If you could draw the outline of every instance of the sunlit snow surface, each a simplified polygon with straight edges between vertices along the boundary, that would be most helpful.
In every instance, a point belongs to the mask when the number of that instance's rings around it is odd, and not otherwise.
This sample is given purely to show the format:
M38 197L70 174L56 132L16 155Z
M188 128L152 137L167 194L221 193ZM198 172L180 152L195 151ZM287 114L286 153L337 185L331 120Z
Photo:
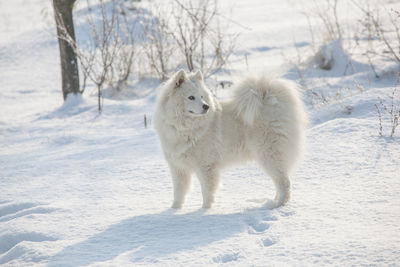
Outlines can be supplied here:
M82 98L71 98L63 103L60 85L58 46L52 21L51 0L16 0L0 2L0 264L7 266L47 265L52 266L208 266L212 265L241 266L286 266L361 265L396 266L400 262L400 152L399 131L390 139L390 118L383 116L384 137L378 136L379 122L375 106L381 98L388 106L397 79L390 74L374 80L371 70L362 66L349 75L340 77L337 73L310 69L305 71L307 81L320 90L324 90L320 77L339 91L357 82L364 90L351 93L338 102L322 105L307 102L310 118L307 149L302 163L292 177L293 190L292 199L287 206L273 210L262 209L262 205L274 195L273 183L253 164L224 171L215 206L210 210L202 210L200 189L196 178L183 209L178 211L168 209L172 201L172 185L168 168L162 156L157 137L151 126L151 116L154 110L155 92L147 89L158 87L153 79L141 81L136 88L146 96L139 99L125 98L105 98L103 114L98 116L95 90L90 86ZM277 69L286 64L284 55L295 56L294 41L299 47L308 46L307 22L294 5L300 1L281 1L244 0L233 3L232 18L249 28L245 29L236 24L232 26L243 32L239 39L235 63L231 66L236 80L244 72ZM293 71L287 70L282 75L298 81ZM148 119L150 127L146 129L143 122L144 114ZM228 89L219 89L218 95L225 96ZM340 48L333 45L331 49L341 54ZM231 1L223 1L223 6L229 8Z

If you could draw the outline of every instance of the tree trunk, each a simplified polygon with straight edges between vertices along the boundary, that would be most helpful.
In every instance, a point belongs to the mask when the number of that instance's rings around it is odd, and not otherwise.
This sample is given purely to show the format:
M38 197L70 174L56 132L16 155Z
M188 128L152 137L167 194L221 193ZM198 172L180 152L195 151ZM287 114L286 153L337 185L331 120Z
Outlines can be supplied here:
M74 50L73 45L75 45L75 36L72 12L73 5L76 0L53 0L53 5L55 18L57 29L57 33L59 45L61 67L62 79L62 89L64 101L66 99L68 94L72 93L76 94L80 93L79 82L79 73L78 69L77 58Z

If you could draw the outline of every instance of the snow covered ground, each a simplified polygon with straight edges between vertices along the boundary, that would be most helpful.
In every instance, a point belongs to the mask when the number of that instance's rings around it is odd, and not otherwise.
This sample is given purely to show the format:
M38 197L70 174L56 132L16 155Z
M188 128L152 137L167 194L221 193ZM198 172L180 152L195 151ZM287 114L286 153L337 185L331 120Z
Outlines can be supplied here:
M58 48L54 30L44 21L43 16L51 19L51 0L18 0L0 2L0 264L7 266L209 266L302 266L341 265L398 266L400 255L400 150L399 133L390 139L390 119L386 115L382 118L384 137L378 135L379 120L374 104L378 104L380 99L389 106L393 90L397 85L395 71L371 80L371 70L362 66L349 76L338 76L334 72L305 70L307 82L320 89L328 83L337 90L358 84L363 90L352 90L341 99L325 105L308 104L310 118L307 149L304 160L292 177L293 195L289 205L273 210L260 208L275 193L271 181L254 165L238 167L224 173L215 206L210 210L202 210L200 188L196 179L183 209L178 211L169 209L172 199L170 175L153 129L144 127L143 116L150 118L154 108L155 92L141 99L127 100L105 99L103 115L98 115L95 96L86 91L82 99L72 98L63 104L60 83ZM284 59L293 55L293 31L299 46L307 45L307 24L293 6L295 1L243 1L234 4L233 18L251 29L241 35L238 57L248 54L248 64L238 59L231 68L239 71L279 68L286 63ZM286 77L297 79L293 72L285 72ZM396 66L390 65L382 69L396 70ZM396 106L400 105L397 91Z

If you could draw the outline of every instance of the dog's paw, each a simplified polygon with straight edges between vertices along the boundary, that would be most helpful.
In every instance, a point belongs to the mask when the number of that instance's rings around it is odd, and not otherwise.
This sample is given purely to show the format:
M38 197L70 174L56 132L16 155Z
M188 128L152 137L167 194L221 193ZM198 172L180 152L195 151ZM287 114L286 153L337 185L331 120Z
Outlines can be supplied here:
M276 205L276 201L268 199L263 205L262 208L264 209L271 210L277 207Z
M174 202L173 203L171 207L173 209L181 209L182 207L182 203Z
M290 192L287 192L283 194L277 194L275 197L274 201L272 201L273 203L273 207L271 208L278 208L286 205L290 199Z
M205 209L210 209L212 206L212 204L210 203L203 203L202 208Z

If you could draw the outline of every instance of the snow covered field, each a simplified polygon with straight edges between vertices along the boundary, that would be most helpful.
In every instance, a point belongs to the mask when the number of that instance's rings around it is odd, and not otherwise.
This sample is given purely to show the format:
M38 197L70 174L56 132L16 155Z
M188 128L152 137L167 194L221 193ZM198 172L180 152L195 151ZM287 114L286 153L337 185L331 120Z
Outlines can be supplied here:
M360 63L354 73L339 77L335 71L304 70L306 80L316 88L331 85L326 91L360 85L364 90L352 91L341 99L324 105L308 104L309 116L308 143L304 160L292 177L293 189L292 199L287 206L273 210L262 209L262 204L274 195L273 183L253 164L224 171L215 206L210 210L202 210L200 188L196 178L183 210L169 210L172 200L172 184L154 130L143 126L143 115L151 119L155 101L155 91L140 99L105 99L103 115L98 115L95 95L85 91L83 99L72 98L63 104L60 81L58 45L54 29L42 18L47 11L52 19L51 1L41 0L0 1L0 264L7 266L215 266L310 266L337 265L400 266L400 152L399 131L390 139L390 120L385 114L382 119L384 137L379 136L379 119L374 105L381 99L389 107L393 90L397 85L396 64L380 65L383 70L393 70L375 80L369 67ZM231 67L235 72L234 79L247 70L281 69L287 57L296 56L293 46L293 32L299 47L306 46L308 41L306 20L295 8L296 1L280 1L242 0L234 3L233 18L252 30L245 30L240 38L237 58L248 54L248 63L237 59ZM294 71L285 71L284 76L297 80ZM399 89L394 104L400 106ZM228 7L229 0L222 3Z

